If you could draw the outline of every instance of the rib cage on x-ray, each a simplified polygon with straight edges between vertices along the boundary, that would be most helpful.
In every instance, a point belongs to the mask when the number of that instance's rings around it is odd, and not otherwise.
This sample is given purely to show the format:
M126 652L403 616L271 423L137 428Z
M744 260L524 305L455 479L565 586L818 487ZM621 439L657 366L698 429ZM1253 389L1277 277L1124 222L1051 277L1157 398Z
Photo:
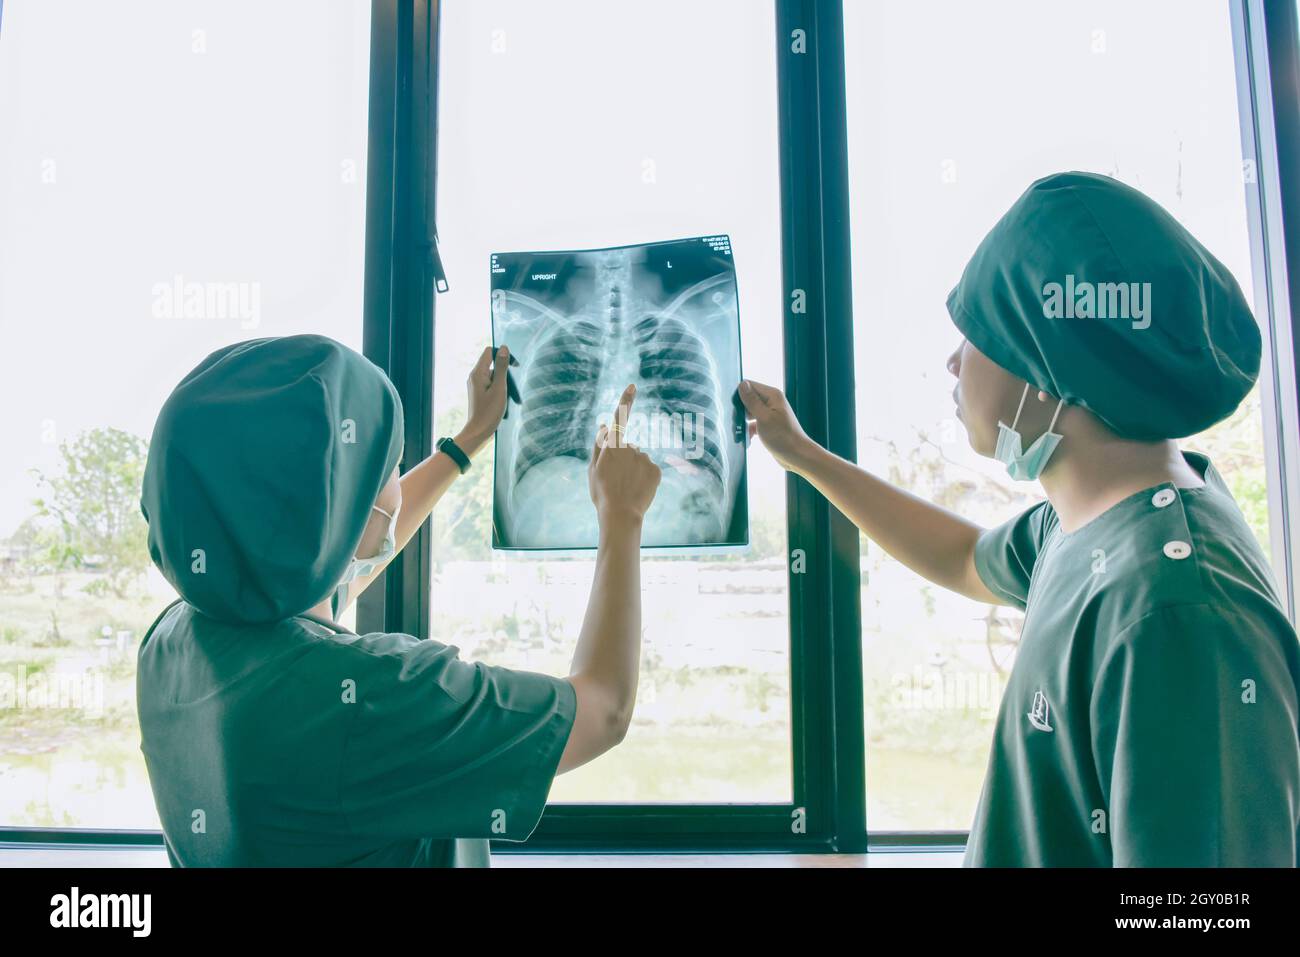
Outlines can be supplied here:
M517 374L523 401L498 433L493 543L498 547L567 549L594 546L597 526L584 475L598 422L609 422L617 398L630 381L638 385L627 439L645 450L664 470L660 490L644 525L645 545L695 546L744 544L747 540L743 423L733 398L740 376L738 309L729 240L724 236L587 252L496 254L493 258L493 342L507 344L521 363Z
M588 383L600 381L606 348L618 353L620 346L634 346L639 390L637 401L642 408L649 403L661 411L664 406L698 416L703 465L720 486L725 482L725 464L717 438L721 426L718 378L706 343L679 320L650 315L636 322L629 333L614 323L604 331L591 322L576 322L570 329L559 328L534 355L527 375L520 444L514 468L514 482L518 482L534 463L558 455L587 456L591 438L584 426L593 411L594 391Z

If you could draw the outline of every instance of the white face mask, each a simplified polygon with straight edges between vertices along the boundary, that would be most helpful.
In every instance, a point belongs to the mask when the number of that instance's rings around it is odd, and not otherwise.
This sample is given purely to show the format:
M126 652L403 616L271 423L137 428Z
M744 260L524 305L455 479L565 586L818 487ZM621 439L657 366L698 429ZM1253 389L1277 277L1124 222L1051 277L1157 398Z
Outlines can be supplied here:
M1046 432L1041 435L1026 449L1022 448L1023 438L1016 428L1030 387L1027 382L1016 415L1011 426L998 422L999 431L994 457L1006 466L1008 473L1013 479L1033 481L1040 477L1062 436L1052 431L1064 402L1061 398Z
M341 580L336 592L338 596L338 608L340 612L346 605L348 586L358 578L369 575L389 560L396 551L395 534L397 517L400 512L400 506L391 514L376 505L372 507L372 511L378 511L389 519L383 542L375 555L365 558L354 557L350 563Z

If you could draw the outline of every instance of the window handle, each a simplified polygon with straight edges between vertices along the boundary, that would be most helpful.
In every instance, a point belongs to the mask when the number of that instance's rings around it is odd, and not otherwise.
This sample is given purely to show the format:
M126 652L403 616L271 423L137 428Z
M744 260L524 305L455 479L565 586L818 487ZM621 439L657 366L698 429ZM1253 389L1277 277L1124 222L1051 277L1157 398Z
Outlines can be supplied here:
M424 251L426 263L432 271L434 280L435 288L438 293L446 293L449 288L439 250L436 227L432 232L432 238L417 245Z

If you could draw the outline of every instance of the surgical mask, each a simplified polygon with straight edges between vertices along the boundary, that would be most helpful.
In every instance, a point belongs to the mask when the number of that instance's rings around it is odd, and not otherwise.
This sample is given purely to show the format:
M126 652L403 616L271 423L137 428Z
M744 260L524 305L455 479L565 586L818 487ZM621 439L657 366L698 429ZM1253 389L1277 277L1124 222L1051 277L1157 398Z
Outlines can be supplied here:
M1031 481L1038 479L1063 436L1052 431L1065 400L1060 400L1047 430L1033 442L1027 450L1022 450L1023 438L1016 428L1030 387L1027 382L1016 415L1010 428L999 420L999 433L994 454L995 458L1006 466L1008 473L1013 479Z
M397 517L400 512L400 506L390 514L376 505L372 507L372 511L378 511L389 519L383 542L375 555L365 558L353 557L336 590L338 598L337 607L341 610L345 607L348 593L348 586L358 578L369 575L391 558L396 550L395 534Z

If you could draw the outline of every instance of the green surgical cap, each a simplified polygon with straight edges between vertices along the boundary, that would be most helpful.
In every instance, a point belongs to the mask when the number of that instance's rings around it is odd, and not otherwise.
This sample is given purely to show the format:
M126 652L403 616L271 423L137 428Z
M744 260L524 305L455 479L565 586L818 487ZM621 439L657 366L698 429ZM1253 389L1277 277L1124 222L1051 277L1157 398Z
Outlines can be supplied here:
M1256 381L1261 357L1261 335L1245 299L1231 272L1160 206L1139 191L1106 176L1069 171L1035 181L981 242L947 301L950 315L967 340L1005 370L1067 403L1086 408L1120 436L1140 440L1174 439L1202 431L1231 414Z
M181 596L205 615L227 622L253 625L278 621L304 612L331 595L355 553L377 496L400 459L403 436L402 406L394 386L377 366L344 345L323 336L305 335L245 341L216 351L185 377L164 404L153 433L144 476L141 505L149 525L148 542L153 561Z

